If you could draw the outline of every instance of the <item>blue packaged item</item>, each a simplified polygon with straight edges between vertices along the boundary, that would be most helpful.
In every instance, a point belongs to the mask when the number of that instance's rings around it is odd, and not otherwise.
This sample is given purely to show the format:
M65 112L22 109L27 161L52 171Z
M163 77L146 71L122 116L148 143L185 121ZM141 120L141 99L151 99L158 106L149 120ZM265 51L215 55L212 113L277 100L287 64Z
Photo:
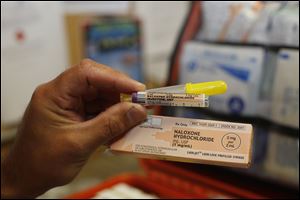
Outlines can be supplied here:
M137 20L125 18L105 18L94 21L85 27L86 31L85 32L86 45L85 47L86 57L90 58L102 64L104 64L122 72L128 75L132 78L141 82L145 81L144 80L142 72L142 56L140 39L140 35L139 24Z

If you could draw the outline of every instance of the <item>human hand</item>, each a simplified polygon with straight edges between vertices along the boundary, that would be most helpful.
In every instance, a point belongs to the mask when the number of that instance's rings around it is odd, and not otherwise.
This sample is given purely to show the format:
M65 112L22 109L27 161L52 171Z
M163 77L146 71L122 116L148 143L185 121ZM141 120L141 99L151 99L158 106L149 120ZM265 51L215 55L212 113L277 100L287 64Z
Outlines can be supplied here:
M115 138L123 134L128 130L147 118L145 108L140 105L131 103L119 103L119 94L122 93L138 91L146 89L144 85L131 79L123 74L103 65L99 64L85 58L79 65L67 70L53 80L40 86L36 89L26 110L17 134L17 137L10 153L1 165L1 197L22 197L29 198L36 197L53 187L63 185L68 183L78 174L80 170L87 161L92 152L100 145L109 143Z

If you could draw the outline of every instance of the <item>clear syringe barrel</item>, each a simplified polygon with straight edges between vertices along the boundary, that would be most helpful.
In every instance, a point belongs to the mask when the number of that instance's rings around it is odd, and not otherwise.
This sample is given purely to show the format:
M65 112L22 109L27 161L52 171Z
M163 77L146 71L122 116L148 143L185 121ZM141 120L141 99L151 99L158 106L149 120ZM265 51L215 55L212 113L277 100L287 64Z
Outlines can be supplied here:
M196 94L204 94L208 96L216 95L225 93L227 89L227 84L223 81L213 81L209 82L193 83L188 83L181 85L169 86L167 87L157 88L146 90L146 92L158 92L173 93L177 93Z
M185 84L181 85L178 85L165 87L150 89L146 90L146 92L159 92L174 93L186 93Z

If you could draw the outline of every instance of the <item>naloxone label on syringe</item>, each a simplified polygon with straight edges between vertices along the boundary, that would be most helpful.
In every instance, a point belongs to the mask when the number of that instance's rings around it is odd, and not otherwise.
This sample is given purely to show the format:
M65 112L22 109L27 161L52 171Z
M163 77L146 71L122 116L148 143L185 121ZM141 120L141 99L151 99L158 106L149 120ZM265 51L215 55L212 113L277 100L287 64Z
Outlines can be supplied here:
M172 106L193 107L208 107L208 98L206 95L202 94L194 95L196 94L187 94L181 93L183 94L177 93L168 93L148 92L138 92L137 94L133 96L132 100L137 103L141 103L147 105L153 105Z

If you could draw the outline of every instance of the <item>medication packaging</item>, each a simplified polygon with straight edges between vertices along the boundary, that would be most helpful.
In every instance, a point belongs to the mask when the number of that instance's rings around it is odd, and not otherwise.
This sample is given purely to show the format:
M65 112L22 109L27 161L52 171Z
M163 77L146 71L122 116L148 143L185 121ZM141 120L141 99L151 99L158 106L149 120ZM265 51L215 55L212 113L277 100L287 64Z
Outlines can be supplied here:
M252 125L248 124L196 119L168 117L162 116L149 115L147 121L133 128L123 137L111 145L110 148L113 152L128 153L133 153L142 157L185 162L200 163L218 165L237 167L249 167L251 159L252 131Z

